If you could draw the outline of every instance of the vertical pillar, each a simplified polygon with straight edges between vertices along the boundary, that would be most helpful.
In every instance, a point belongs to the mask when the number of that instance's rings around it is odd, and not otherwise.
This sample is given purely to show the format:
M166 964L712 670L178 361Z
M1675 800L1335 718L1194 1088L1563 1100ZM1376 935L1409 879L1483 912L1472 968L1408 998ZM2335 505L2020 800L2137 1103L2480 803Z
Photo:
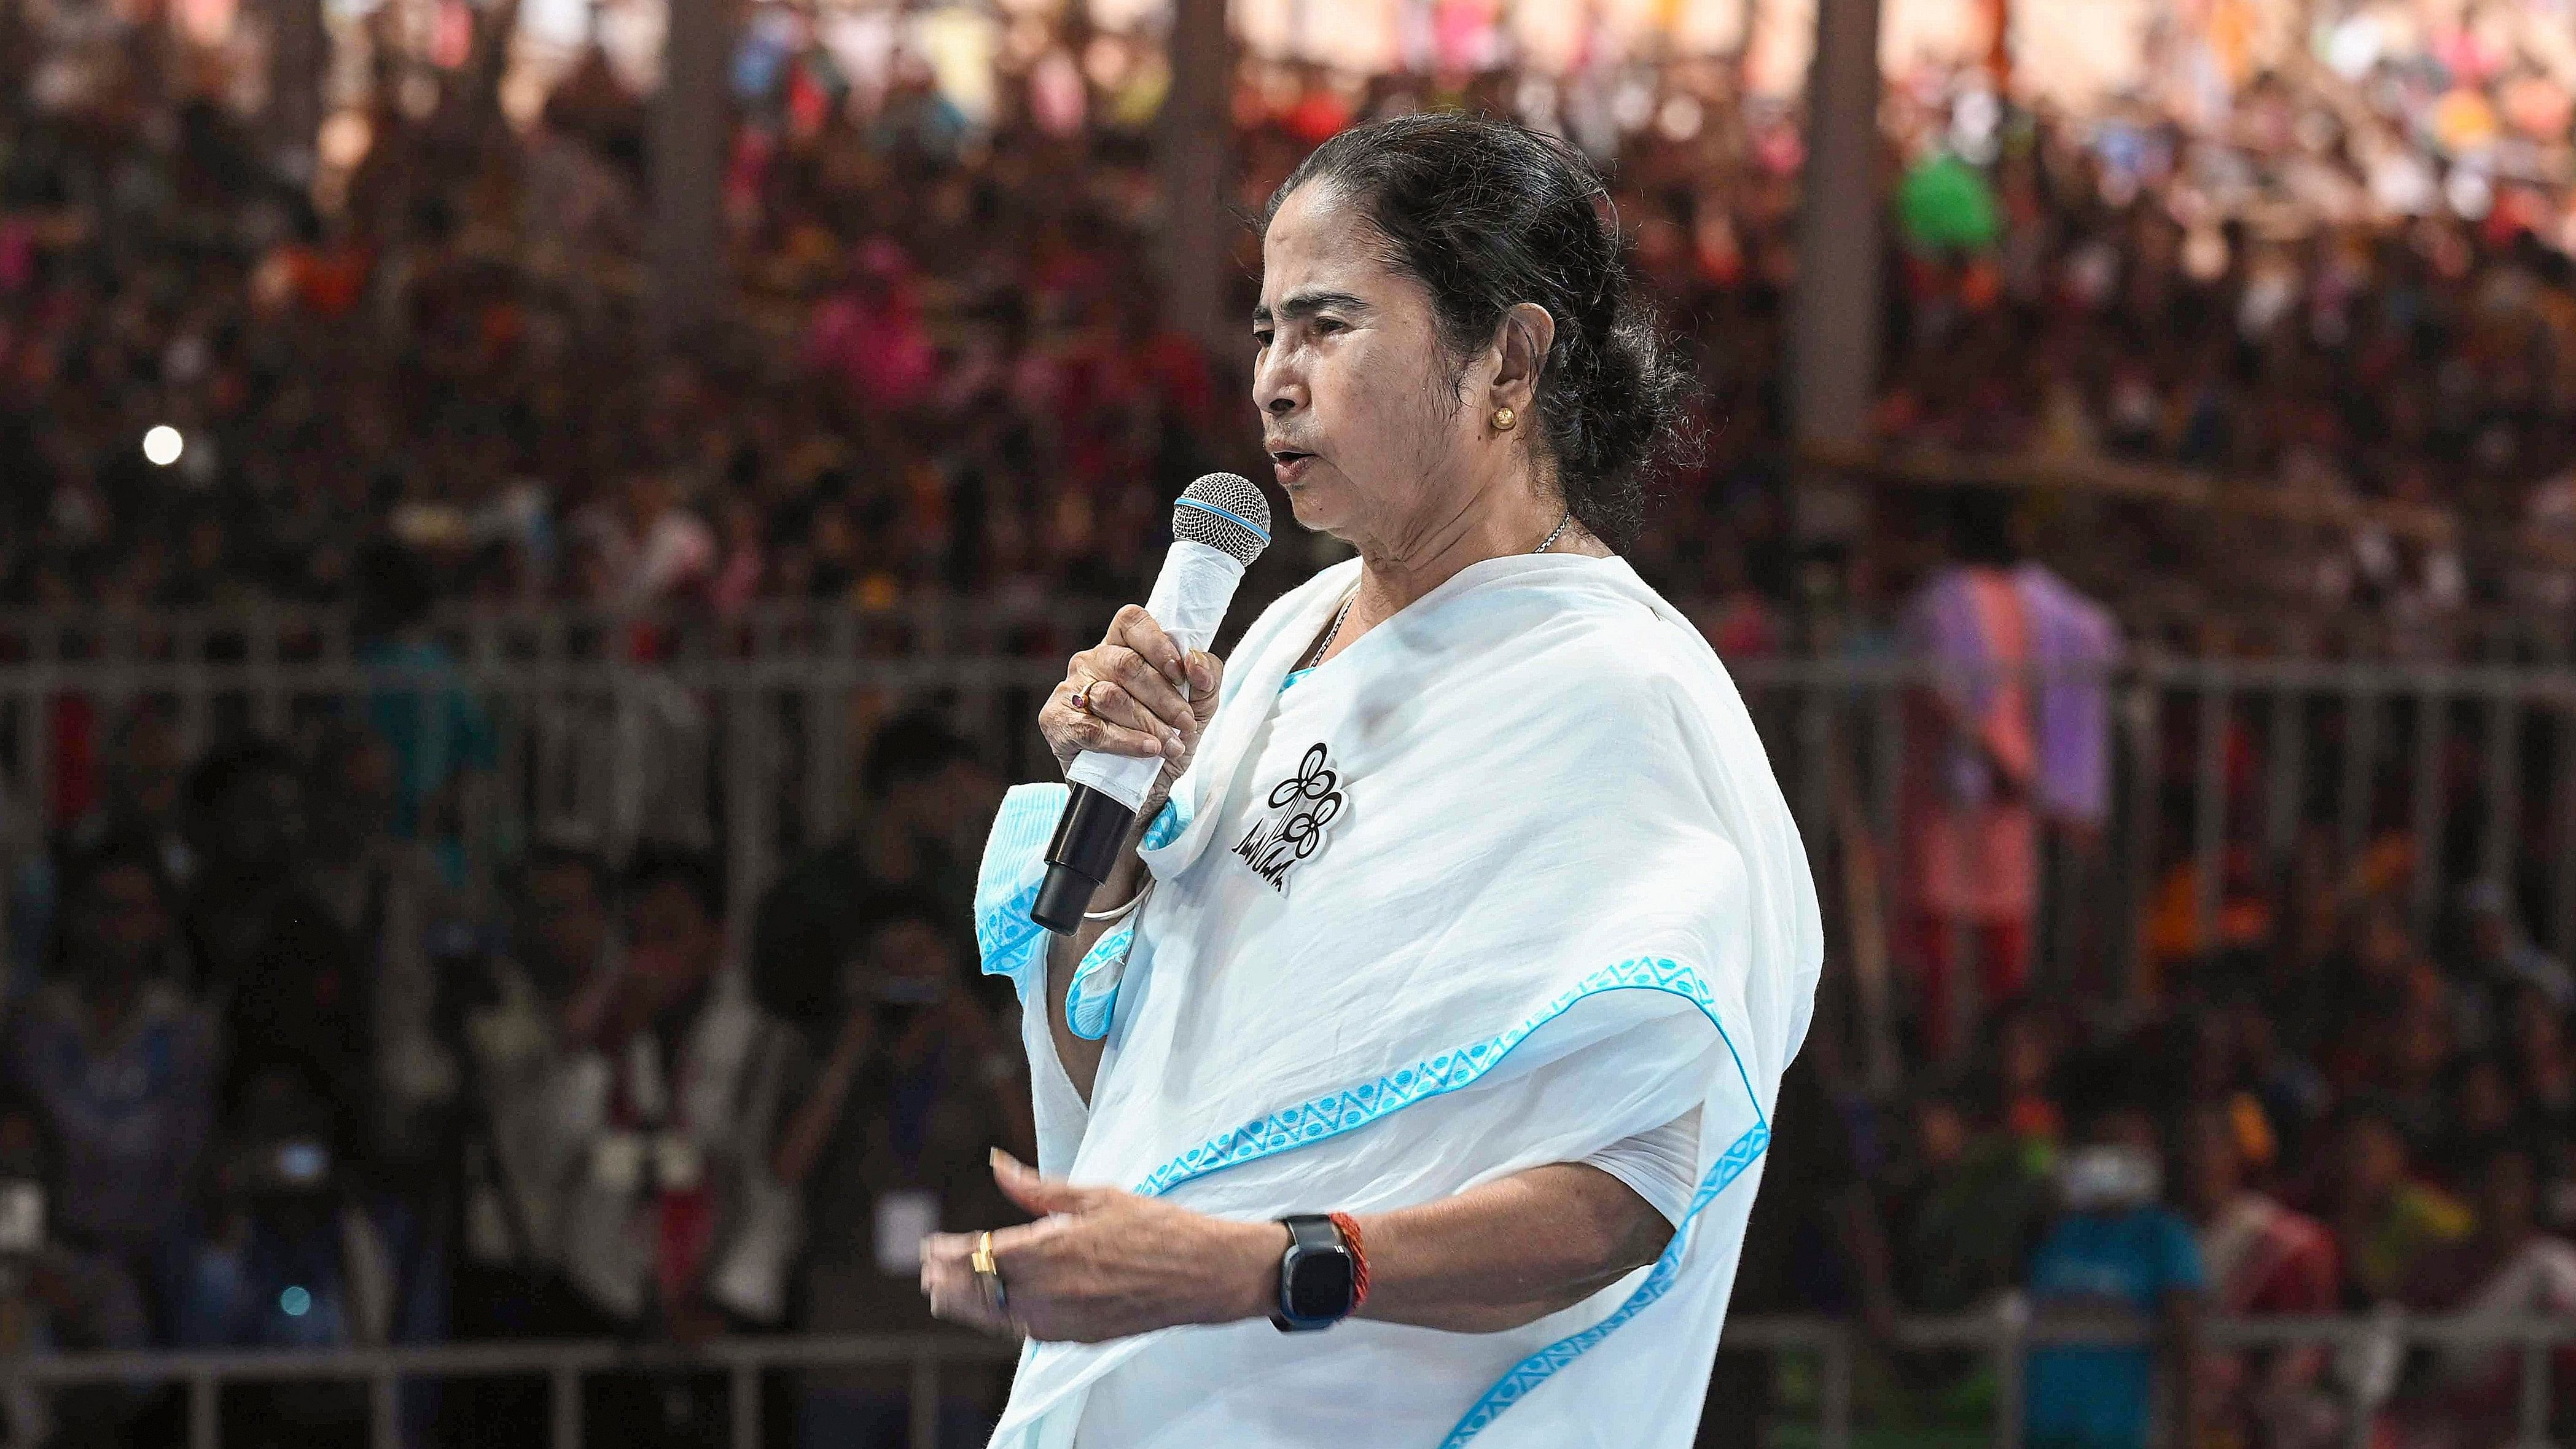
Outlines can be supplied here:
M1849 447L1864 443L1879 365L1880 217L1877 128L1879 0L1818 0L1816 42L1809 80L1809 131L1803 180L1799 264L1791 350L1794 433L1800 447ZM1799 531L1811 537L1849 532L1860 524L1858 491L1849 485L1802 477L1797 499Z
M1164 273L1166 326L1197 338L1217 356L1234 334L1221 314L1224 300L1224 269L1232 238L1224 184L1232 68L1225 0L1174 0L1168 49L1171 84L1159 119L1158 168L1165 201Z
M7 104L13 109L22 102L35 61L36 50L32 21L26 0L0 0L0 95L11 98Z
M322 0L270 0L271 41L266 132L270 162L281 174L308 185L315 171L318 140L323 114L323 92L327 63Z
M683 336L719 314L730 286L721 230L721 188L728 141L726 75L735 8L732 0L669 0L661 84L655 104L651 142L652 219L649 254L654 322L665 339Z

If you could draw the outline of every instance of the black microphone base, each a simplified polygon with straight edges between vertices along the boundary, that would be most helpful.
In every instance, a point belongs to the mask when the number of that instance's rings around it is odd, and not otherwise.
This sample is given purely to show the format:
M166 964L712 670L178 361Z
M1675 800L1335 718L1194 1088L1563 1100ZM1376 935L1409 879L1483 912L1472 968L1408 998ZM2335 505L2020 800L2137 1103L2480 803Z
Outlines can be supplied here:
M1136 813L1113 797L1085 786L1075 785L1046 854L1048 869L1030 918L1042 928L1061 936L1076 933L1097 889L1113 873Z

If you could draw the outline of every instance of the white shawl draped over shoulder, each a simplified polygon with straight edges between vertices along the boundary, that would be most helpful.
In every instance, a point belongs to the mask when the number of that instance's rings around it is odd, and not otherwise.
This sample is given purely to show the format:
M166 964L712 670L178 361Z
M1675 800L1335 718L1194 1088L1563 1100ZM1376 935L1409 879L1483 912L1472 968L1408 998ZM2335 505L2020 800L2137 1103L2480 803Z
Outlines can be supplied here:
M1288 674L1356 581L1357 562L1331 567L1263 613L1230 659L1218 710L1143 853L1159 884L1137 917L1090 952L1072 985L1071 1023L1105 1048L1088 1111L1065 1077L1047 1028L1045 936L1027 919L1063 786L1014 789L989 843L975 910L985 969L1017 981L1037 1088L1042 1170L1244 1220L1335 1210L1366 1214L1431 1201L1528 1168L1586 1157L1697 1112L1696 1192L1662 1259L1576 1305L1514 1331L1464 1335L1360 1320L1288 1337L1262 1322L1176 1329L1101 1345L1031 1344L994 1444L1012 1449L1287 1449L1291 1446L1685 1446L1692 1440L1783 1070L1805 1035L1822 953L1817 904L1801 842L1738 693L1699 633L1619 560L1540 554L1473 564L1303 677Z

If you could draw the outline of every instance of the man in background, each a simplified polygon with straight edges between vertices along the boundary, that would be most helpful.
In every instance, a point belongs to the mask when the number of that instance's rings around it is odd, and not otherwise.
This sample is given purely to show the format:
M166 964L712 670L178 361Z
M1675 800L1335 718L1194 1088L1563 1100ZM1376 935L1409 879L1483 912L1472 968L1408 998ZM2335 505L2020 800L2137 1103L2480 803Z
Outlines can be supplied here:
M695 851L647 846L630 863L625 884L628 931L624 968L575 1015L559 1124L577 1146L562 1224L566 1275L598 1330L693 1347L728 1332L780 1324L787 1309L788 1273L803 1230L794 1196L773 1176L774 1129L802 1047L797 1034L753 1003L742 974L725 960L725 919L720 867ZM721 1373L599 1377L590 1380L591 1431L602 1443L694 1449L727 1433L726 1386Z
M591 1012L605 1010L623 969L608 865L586 840L559 830L539 840L519 872L507 949L478 956L455 989L461 996L464 1081L461 1144L462 1238L455 1284L454 1332L461 1338L525 1338L576 1332L595 1323L564 1281L564 1214L569 1193L583 1171L586 1122L576 1109L570 1023L585 994ZM441 1425L451 1442L492 1448L545 1442L546 1385L528 1380L492 1379L447 1385L440 1401Z
M2022 565L2012 535L2012 509L2000 494L1972 489L1953 500L1948 522L1949 562L1919 589L1905 610L1903 634L1910 655L1935 667L1935 679L1908 699L1900 886L1908 953L1919 977L1919 1036L1930 1061L1948 1061L1956 1040L1955 978L1967 952L1977 961L1989 1010L2017 996L2027 986L2040 893L2042 824L2059 826L2082 840L2096 833L2108 807L2108 712L2101 672L2116 656L2117 638L2106 614L2044 568Z
M2059 1177L2065 1210L2033 1256L2027 1285L2036 1322L2149 1319L2157 1328L2151 1346L2075 1345L2041 1348L2030 1353L2026 1370L2025 1441L2036 1449L2143 1449L2150 1443L2199 1443L2195 1369L2206 1276L2190 1224L2161 1204L2163 1155L2153 1117L2130 1105L2097 1109L2082 1146L2066 1155Z
M927 709L899 716L877 731L862 771L862 806L853 829L789 869L759 905L752 946L753 979L762 1006L799 1026L819 1052L841 1021L841 969L853 944L868 939L886 902L900 900L921 904L939 919L964 920L972 913L973 867L1000 795L996 779L964 737Z
M41 1106L55 1157L49 1213L56 1226L75 1232L143 1284L166 1294L184 1271L184 1243L192 1227L190 1193L210 1134L216 1082L216 1031L209 1015L171 976L175 933L157 848L148 839L108 839L65 862L65 895L53 979L25 1001L9 1025L0 1056L9 1082Z
M549 1274L561 1261L565 1174L577 1166L568 1158L578 1145L564 1140L564 1070L573 1058L577 1019L591 1033L622 988L623 955L614 917L616 902L607 863L583 843L563 836L539 843L522 869L509 950L485 962L486 978L475 985L464 1028L469 1087L467 1235L473 1260L520 1274Z

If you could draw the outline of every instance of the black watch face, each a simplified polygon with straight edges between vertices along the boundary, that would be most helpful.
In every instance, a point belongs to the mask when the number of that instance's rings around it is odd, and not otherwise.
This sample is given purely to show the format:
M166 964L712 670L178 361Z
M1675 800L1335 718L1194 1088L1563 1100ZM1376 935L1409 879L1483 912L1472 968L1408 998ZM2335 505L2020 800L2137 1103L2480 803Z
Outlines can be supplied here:
M1298 1254L1292 1278L1288 1285L1286 1308L1293 1317L1304 1319L1338 1317L1348 1312L1353 1289L1352 1263L1348 1253L1337 1248Z

